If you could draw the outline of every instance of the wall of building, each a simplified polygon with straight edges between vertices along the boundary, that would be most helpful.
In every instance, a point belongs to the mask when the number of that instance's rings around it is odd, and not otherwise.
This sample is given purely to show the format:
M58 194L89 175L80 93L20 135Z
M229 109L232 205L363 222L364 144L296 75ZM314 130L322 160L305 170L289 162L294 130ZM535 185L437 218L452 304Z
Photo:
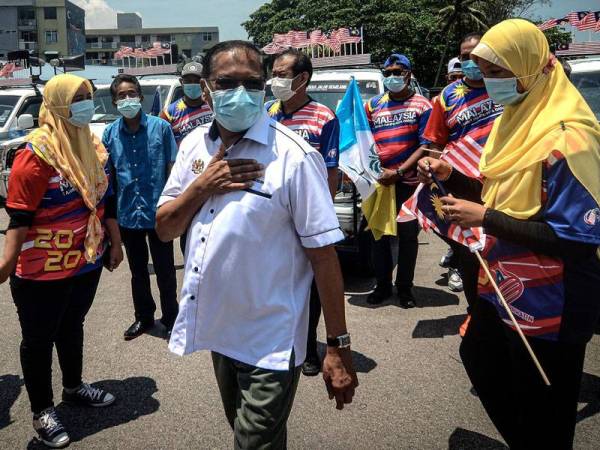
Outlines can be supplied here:
M5 58L8 52L16 50L18 46L17 11L17 7L13 6L2 6L0 9L0 59Z
M36 0L37 12L38 34L38 40L40 47L40 54L42 57L45 52L57 52L63 56L69 56L67 38L67 30L66 25L67 17L65 5L65 0ZM56 19L46 19L44 7L55 7L57 11ZM53 43L47 41L47 32L52 32L54 31L58 32L58 37L57 42Z

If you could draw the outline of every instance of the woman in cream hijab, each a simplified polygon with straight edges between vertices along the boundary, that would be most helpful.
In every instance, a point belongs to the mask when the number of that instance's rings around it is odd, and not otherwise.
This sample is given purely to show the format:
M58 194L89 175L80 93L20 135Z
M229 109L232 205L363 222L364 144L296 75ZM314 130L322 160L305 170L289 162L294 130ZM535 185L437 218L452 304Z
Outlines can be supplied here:
M529 21L515 19L502 22L489 30L470 56L482 70L489 97L505 106L504 113L495 123L482 155L480 167L484 182L469 180L442 161L425 158L418 163L422 182L431 182L433 172L453 195L443 198L446 219L466 228L483 226L487 238L483 255L504 296L550 380L551 387L545 386L486 277L480 273L479 292L480 298L460 350L464 365L483 406L510 448L526 449L541 448L572 449L576 419L578 397L586 346L600 317L600 265L598 249L600 242L600 127L590 108L567 78L562 67L550 52L546 37Z
M0 284L10 276L10 286L22 329L21 362L25 384L30 399L34 426L41 440L49 447L56 448L68 445L69 437L54 409L51 376L52 351L55 345L63 376L63 402L97 407L110 405L116 399L111 394L82 382L83 342L83 322L93 301L103 265L112 271L122 260L121 240L116 220L116 207L106 168L107 152L88 126L94 112L91 83L83 78L66 74L53 77L45 86L39 120L41 127L27 136L26 143L16 156L10 175L6 209L10 217L3 256L0 260Z

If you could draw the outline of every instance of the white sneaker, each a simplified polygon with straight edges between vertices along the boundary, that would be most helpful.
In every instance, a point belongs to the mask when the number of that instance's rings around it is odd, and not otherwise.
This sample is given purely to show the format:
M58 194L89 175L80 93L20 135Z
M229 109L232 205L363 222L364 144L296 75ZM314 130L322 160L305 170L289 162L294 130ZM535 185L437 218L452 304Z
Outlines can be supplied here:
M62 448L66 446L70 443L70 439L65 429L61 423L57 415L54 407L50 407L33 417L33 426L39 436L39 439L47 446L51 448Z
M452 248L448 248L448 249L447 253L443 256L442 257L439 263L439 266L443 268L448 268L452 257L453 256L453 252Z
M451 268L448 272L448 286L451 291L455 292L459 292L463 291L463 282L460 274L457 269Z

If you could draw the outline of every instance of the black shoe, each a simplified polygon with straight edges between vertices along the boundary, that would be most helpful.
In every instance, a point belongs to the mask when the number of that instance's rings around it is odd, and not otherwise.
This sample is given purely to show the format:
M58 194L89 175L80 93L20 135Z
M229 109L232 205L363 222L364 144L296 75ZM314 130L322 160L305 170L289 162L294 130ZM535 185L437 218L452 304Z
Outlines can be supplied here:
M318 355L307 355L307 356L301 368L303 375L308 376L316 376L320 373L321 367L321 361Z
M397 296L401 307L405 309L412 308L416 307L416 303L411 288L398 288Z
M147 323L137 320L124 332L124 340L128 341L136 338L143 334L154 326L153 322Z
M368 296L366 300L368 304L375 305L380 304L392 296L392 285L381 287L378 285L372 293Z
M99 388L93 387L86 383L82 383L78 389L75 392L69 393L64 389L62 395L63 402L70 404L75 404L84 406L99 407L104 407L111 404L115 401L115 397L110 393Z
M65 429L61 423L57 415L54 407L50 407L40 413L33 416L33 426L39 436L39 439L47 446L51 448L62 448L70 444L70 439Z

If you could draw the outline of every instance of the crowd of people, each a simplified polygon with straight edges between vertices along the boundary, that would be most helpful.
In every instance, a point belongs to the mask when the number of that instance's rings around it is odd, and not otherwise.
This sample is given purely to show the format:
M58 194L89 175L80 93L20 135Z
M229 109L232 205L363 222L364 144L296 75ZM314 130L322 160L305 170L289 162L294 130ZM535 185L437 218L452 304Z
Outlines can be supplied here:
M333 206L338 178L340 124L335 113L306 94L313 70L309 55L294 49L283 51L273 62L271 88L276 99L265 104L266 68L259 50L248 41L226 41L211 47L202 63L186 64L180 77L185 96L154 117L141 111L142 90L135 76L120 74L111 85L112 100L122 116L107 128L100 142L88 128L94 109L91 83L73 75L57 75L46 84L39 128L28 136L12 167L6 210L10 218L0 270L0 284L8 279L22 329L21 363L36 430L44 444L59 449L71 441L54 407L51 379L52 352L55 345L62 373L62 401L97 407L112 405L116 396L82 381L84 319L93 301L103 269L116 270L127 253L135 321L124 333L125 341L137 338L154 325L156 305L151 293L148 266L150 254L159 287L162 318L172 352L181 355L209 349L227 420L233 429L235 449L286 448L286 427L301 372L310 377L322 371L329 396L340 410L351 401L358 384L350 353L351 340L345 321L343 280L334 245L343 238ZM600 317L600 303L590 294L600 288L600 125L551 53L545 35L528 21L513 19L498 24L484 34L470 33L459 44L459 56L448 64L448 85L431 102L411 88L412 63L404 54L392 53L383 65L385 92L367 101L365 108L382 166L380 185L395 186L397 209L414 194L418 183L442 183L451 194L442 198L445 217L464 228L483 227L487 237L482 254L495 280L488 279L469 248L441 235L451 249L444 259L452 289L464 290L468 304L460 352L467 373L487 414L511 449L572 448L578 397L586 346ZM414 220L397 226L398 260L393 262L390 235L373 242L376 287L366 301L377 305L394 295L405 309L416 306L412 290L418 247L419 224ZM552 385L545 386L492 285L499 284ZM465 139L482 149L478 166L456 164L453 152ZM179 237L186 264L178 302L172 241ZM317 327L322 312L325 322L327 349L322 361L317 351Z

